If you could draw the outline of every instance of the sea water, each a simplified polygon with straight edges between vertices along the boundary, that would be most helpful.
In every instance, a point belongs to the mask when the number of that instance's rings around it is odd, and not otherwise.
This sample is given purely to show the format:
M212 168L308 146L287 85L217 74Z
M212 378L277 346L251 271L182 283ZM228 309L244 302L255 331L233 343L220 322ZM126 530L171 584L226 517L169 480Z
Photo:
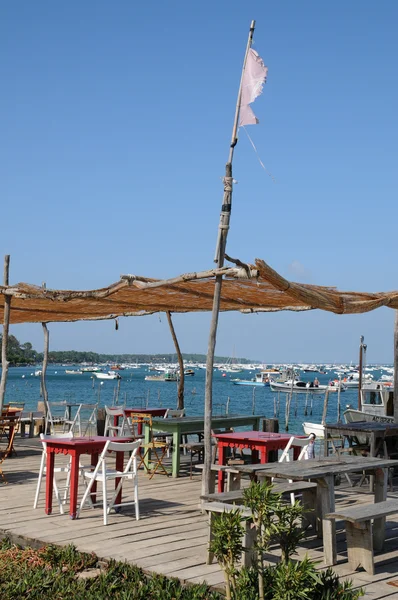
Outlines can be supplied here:
M275 406L278 402L278 393L272 392L269 386L261 387L234 385L232 378L249 379L254 377L255 372L246 371L237 375L228 373L224 376L218 369L213 371L213 415L225 414L226 410L231 414L256 414L270 418L276 416L279 420L280 433L285 431L285 411L286 393L279 393L279 414L275 414ZM65 373L65 368L58 365L48 366L46 378L49 402L87 403L97 403L101 406L114 404L117 392L118 380L98 380L90 373L71 375ZM155 407L176 408L178 382L144 381L148 371L146 365L137 369L119 371L121 375L119 394L119 404L136 407ZM15 367L9 369L5 401L19 401L25 403L25 410L34 411L41 397L41 378L34 374L36 369L31 367ZM303 434L302 422L308 422L321 423L324 403L324 394L308 395L307 415L305 415L305 394L293 394L290 411L289 433ZM204 415L205 369L195 369L195 375L185 377L185 406L187 416ZM358 389L348 389L340 394L341 416L347 405L357 406ZM333 423L337 421L337 406L338 392L329 393L327 421ZM321 385L336 377L332 371L326 374L303 373L302 380L311 381L316 375ZM374 380L379 378L382 372L373 371ZM68 370L79 370L78 366L68 366Z

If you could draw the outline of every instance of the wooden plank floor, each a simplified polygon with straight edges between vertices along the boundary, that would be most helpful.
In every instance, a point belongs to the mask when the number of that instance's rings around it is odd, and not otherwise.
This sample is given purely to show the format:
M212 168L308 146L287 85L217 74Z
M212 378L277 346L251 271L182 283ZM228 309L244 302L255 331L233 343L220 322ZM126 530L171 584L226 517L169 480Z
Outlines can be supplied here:
M206 565L207 531L207 519L198 509L201 473L195 473L190 481L188 465L182 477L177 480L156 474L150 482L144 471L139 473L140 521L135 520L133 507L126 507L120 514L111 513L107 528L102 525L102 509L85 509L78 520L71 520L68 514L60 515L55 502L53 515L47 516L44 512L44 484L37 511L32 509L41 454L41 449L38 440L18 439L16 445L18 455L5 461L3 465L9 485L0 484L0 536L12 535L14 539L26 540L35 545L42 543L68 544L73 542L80 551L95 552L99 557L131 562L146 570L176 577L184 582L199 583L205 581L210 585L218 587L223 586L223 576L217 564ZM353 578L355 586L364 587L367 599L398 598L398 588L389 584L398 581L398 515L389 519L385 552L375 557L376 573L372 578L365 571L350 572L346 556L345 533L337 523L338 563L335 569L342 578ZM336 488L336 502L346 506L358 502L369 502L370 498L364 487L359 489L341 486ZM313 536L300 546L299 555L304 556L307 552L312 558L323 560L323 549L320 541ZM398 490L388 494L398 498ZM61 461L66 458L58 455L55 461Z

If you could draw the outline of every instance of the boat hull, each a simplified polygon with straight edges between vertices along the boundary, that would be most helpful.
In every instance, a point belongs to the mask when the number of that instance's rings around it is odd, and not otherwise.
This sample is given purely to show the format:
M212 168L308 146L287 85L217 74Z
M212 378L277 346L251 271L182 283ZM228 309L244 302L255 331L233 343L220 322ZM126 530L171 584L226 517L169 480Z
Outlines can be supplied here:
M242 380L240 381L233 381L234 386L235 385L252 386L261 387L265 387L267 384L263 382L259 382L246 380Z
M284 383L270 382L270 386L272 391L280 391L289 393L290 392L307 394L308 393L320 395L326 393L327 386L311 387L292 385L288 383Z

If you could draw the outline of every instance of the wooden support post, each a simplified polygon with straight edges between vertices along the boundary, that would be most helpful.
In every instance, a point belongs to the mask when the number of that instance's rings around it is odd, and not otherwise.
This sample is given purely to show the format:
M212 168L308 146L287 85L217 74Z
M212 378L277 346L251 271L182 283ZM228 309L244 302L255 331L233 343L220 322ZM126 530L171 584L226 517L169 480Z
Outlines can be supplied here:
M48 402L48 395L46 383L46 374L48 362L49 348L49 332L47 326L47 324L43 322L42 325L44 337L44 346L43 361L41 377L41 385L46 414L47 414Z
M202 495L208 495L209 489L212 453L211 437L212 419L212 410L213 406L212 399L213 370L218 322L221 299L222 275L217 275L215 279L212 313L209 336L206 366L204 421L204 472L202 480ZM250 28L243 65L236 106L228 159L225 169L224 186L224 192L216 246L215 261L220 269L224 266L226 246L231 214L233 184L232 167L234 150L238 140L237 136L243 79L247 58L252 42L256 22L252 20Z
M276 418L267 418L262 420L262 431L264 432L279 433L279 420ZM267 452L268 458L268 462L277 462L278 458L278 450L271 450Z
M3 324L2 347L2 353L1 357L2 361L2 370L0 384L0 414L3 407L5 395L9 363L7 360L7 354L10 318L11 296L5 295L4 298L4 315ZM9 286L9 268L10 256L6 254L4 262L4 273L3 280L4 286Z
M395 310L394 333L394 422L398 424L398 310Z
M184 376L185 378L184 369L184 363L183 358L173 324L170 311L166 311L166 314L170 330L174 344L178 360L180 373L179 380L177 396L177 409L184 409Z

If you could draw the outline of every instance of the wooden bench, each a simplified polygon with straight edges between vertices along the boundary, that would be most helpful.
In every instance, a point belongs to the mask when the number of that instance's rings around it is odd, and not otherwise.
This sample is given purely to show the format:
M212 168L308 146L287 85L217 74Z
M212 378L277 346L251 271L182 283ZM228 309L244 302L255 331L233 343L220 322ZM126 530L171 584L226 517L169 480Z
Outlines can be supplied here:
M215 514L217 514L239 510L242 517L242 522L244 529L244 533L242 543L246 551L242 553L242 566L250 567L254 558L254 544L256 537L256 531L252 523L252 514L250 510L246 508L232 504L221 502L204 502L202 505L203 510L207 512L209 521L208 536L208 548L206 564L212 564L215 555L210 550L210 545L213 538L213 529L212 527Z
M348 561L351 568L355 570L361 565L369 574L374 575L374 557L373 550L382 551L385 538L385 517L398 513L398 500L394 499L381 502L340 509L326 515L327 519L339 519L344 520L346 530ZM372 528L372 520L374 521Z
M233 466L212 464L211 467L210 479L209 488L209 493L214 493L216 488L217 479L218 473L220 470L226 473L227 478L226 487L227 491L239 490L241 486L241 473L236 469ZM202 470L202 478L203 476L204 468L204 464L197 464L193 466L197 469Z
M317 484L312 482L305 481L287 482L279 482L273 485L273 492L284 495L288 495L296 493L302 493L302 504L304 508L303 523L303 528L307 529L309 525L314 532L316 525L316 513L317 491ZM210 493L200 497L202 501L213 502L220 502L230 504L242 504L244 496L244 489L240 489L219 493Z

